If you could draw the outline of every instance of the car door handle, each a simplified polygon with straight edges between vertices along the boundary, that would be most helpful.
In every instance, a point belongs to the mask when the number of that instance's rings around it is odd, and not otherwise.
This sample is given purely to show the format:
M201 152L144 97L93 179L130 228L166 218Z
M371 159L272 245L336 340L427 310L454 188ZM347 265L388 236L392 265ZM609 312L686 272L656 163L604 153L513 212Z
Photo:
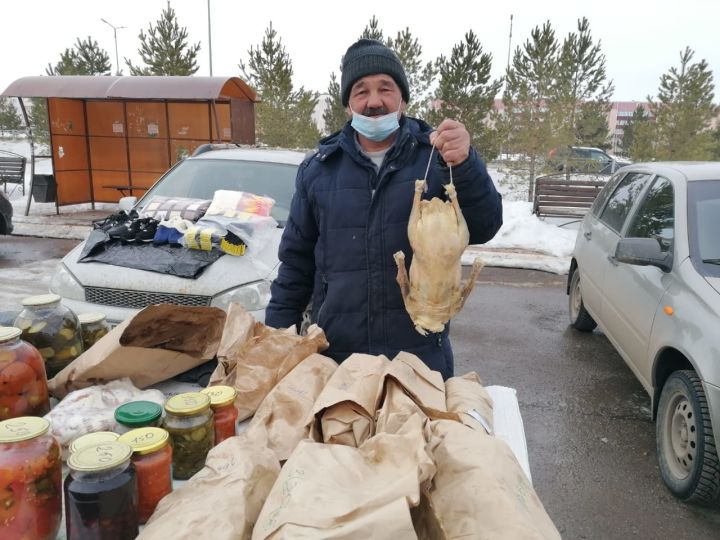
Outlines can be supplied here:
M592 236L592 232L588 231L586 232L584 232L583 235L584 236L586 240L590 240Z
M617 266L619 265L619 263L617 259L613 255L609 255L608 254L607 259L612 265Z

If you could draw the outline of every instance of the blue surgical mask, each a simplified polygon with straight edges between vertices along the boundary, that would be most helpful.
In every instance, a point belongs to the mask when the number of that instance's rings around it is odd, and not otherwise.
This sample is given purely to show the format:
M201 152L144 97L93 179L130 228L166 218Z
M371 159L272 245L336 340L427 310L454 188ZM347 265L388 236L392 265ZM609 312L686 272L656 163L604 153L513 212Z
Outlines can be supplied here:
M399 129L398 111L384 115L375 117L370 117L359 114L351 109L353 117L350 125L360 134L372 141L379 142L386 140L392 134Z

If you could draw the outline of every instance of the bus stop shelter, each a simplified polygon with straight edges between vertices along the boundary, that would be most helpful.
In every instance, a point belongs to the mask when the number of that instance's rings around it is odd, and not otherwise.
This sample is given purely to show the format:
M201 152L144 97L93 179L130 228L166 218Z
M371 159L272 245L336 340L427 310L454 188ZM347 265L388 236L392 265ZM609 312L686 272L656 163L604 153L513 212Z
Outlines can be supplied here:
M29 212L34 182L45 181L54 183L56 210L65 205L101 202L116 202L124 195L141 195L172 165L193 152L200 145L213 142L255 143L255 112L256 92L238 77L154 76L36 76L21 78L10 84L0 96L18 98L27 125L31 143L31 180L25 215ZM26 107L23 100L28 98L46 98L47 102L50 149L50 156L37 155ZM52 159L52 175L35 175L35 160L42 157Z

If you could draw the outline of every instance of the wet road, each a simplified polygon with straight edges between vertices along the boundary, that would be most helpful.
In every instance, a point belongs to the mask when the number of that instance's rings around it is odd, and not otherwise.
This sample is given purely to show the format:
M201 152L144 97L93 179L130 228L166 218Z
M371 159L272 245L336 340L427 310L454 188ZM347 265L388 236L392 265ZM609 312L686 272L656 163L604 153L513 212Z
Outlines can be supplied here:
M456 374L476 370L486 383L516 387L524 420L534 487L565 539L720 539L720 512L685 505L672 498L660 479L656 461L654 425L649 418L649 399L626 365L599 331L587 335L570 330L567 323L567 300L564 277L535 271L493 268L486 268L464 309L454 321L451 334L456 358ZM12 306L21 295L47 291L49 268L78 242L72 241L0 236L0 306Z

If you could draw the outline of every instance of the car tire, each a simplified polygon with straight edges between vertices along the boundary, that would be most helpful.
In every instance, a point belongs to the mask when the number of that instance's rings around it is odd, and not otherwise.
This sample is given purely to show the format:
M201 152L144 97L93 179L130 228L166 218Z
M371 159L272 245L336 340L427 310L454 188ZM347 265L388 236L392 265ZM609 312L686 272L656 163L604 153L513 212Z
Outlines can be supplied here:
M596 328L597 324L592 317L587 311L584 306L580 286L580 270L576 268L571 278L569 293L569 311L570 323L572 327L578 330L586 332L591 332Z
M700 378L694 370L681 370L673 373L666 382L661 393L656 424L657 450L660 471L663 480L673 495L684 501L710 505L720 502L720 467L706 398Z

